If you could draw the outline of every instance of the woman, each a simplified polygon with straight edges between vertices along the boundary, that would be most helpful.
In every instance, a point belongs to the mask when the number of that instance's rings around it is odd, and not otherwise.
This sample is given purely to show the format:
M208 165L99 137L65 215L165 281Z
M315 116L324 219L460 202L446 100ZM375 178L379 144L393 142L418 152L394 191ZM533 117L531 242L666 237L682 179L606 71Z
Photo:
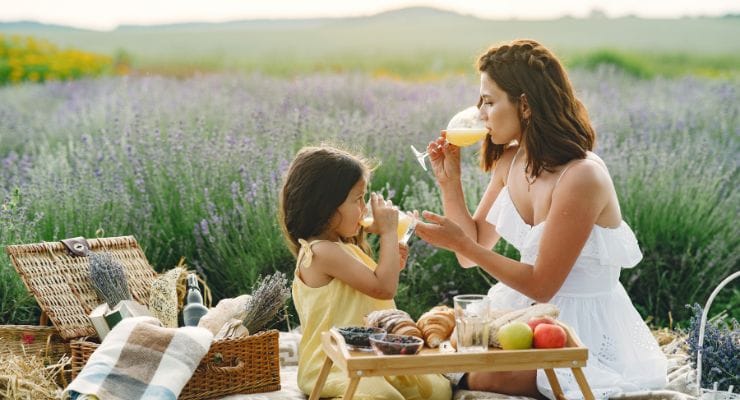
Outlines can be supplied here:
M492 178L473 216L467 210L461 183L460 149L444 141L444 134L428 146L435 177L441 189L444 217L426 211L423 216L431 223L418 223L417 234L432 245L453 250L464 269L477 265L499 281L489 292L494 308L522 308L537 302L550 302L560 307L560 319L573 327L590 352L585 374L596 398L604 398L628 391L663 387L666 382L666 359L619 281L620 268L633 268L642 258L635 236L622 218L616 193L606 165L593 151L595 134L583 105L576 98L566 73L558 59L546 48L533 40L516 40L510 44L490 49L477 60L480 77L480 116L489 132L481 150L481 166ZM543 370L504 373L480 372L466 374L461 382L462 387L532 397L554 397ZM521 261L509 259L490 250L501 236L521 252ZM570 372L560 371L557 376L567 398L583 396Z

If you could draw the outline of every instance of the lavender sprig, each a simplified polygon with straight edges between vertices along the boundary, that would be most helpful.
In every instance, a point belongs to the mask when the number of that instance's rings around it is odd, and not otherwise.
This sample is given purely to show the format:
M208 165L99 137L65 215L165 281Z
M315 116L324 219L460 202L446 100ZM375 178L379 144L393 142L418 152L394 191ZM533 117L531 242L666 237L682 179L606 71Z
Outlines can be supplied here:
M288 281L285 274L277 271L276 273L263 278L261 277L256 281L252 289L251 298L247 303L246 308L246 312L243 324L251 334L258 332L267 326L275 317L290 297L290 290L288 286Z
M123 266L111 256L111 253L89 253L90 271L90 276L93 286L100 297L112 308L116 306L121 300L131 300L131 295L128 288L126 275L123 270Z
M701 382L703 388L712 388L716 381L719 390L728 390L729 386L740 387L740 338L740 325L736 319L732 318L728 321L724 321L724 316L714 321L707 321L705 329L702 356L702 371ZM699 304L685 306L693 311L693 315L690 320L689 333L687 340L692 361L692 365L696 367L699 334L701 318L703 310Z

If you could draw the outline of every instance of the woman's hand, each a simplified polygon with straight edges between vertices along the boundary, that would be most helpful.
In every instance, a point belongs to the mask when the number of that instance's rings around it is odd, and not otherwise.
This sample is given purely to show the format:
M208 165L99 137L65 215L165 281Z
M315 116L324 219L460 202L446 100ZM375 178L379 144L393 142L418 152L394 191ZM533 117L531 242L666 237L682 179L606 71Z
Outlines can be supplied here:
M434 141L429 143L427 149L434 174L437 180L441 185L450 182L459 181L461 176L460 155L460 148L447 142L446 139L446 131L442 131L440 137Z
M442 248L457 252L463 249L471 240L457 224L448 218L425 210L422 214L428 223L418 221L416 227L416 235L433 246Z
M397 233L398 219L398 209L393 204L391 200L385 200L381 194L372 193L370 201L374 222L366 231L380 235L391 233Z
M407 245L403 243L399 243L400 263L400 268L401 270L405 269L408 256L409 249Z

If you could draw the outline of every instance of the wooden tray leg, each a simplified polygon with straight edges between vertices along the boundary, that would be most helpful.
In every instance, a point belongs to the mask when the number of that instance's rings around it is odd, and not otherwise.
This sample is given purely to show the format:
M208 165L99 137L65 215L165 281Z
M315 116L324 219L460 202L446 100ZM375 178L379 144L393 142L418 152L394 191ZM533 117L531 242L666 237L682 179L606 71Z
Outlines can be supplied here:
M310 395L309 400L318 400L319 396L327 378L332 366L333 362L330 357L327 356L321 370L314 387Z
M581 390L585 400L594 400L594 396L582 371L581 368L572 368L572 371L579 386Z
M350 400L352 399L357 388L360 380L360 377L353 377L350 381L344 394L343 399L344 400Z
M565 397L556 375L553 369L545 369L546 376L556 398L560 400L565 400Z

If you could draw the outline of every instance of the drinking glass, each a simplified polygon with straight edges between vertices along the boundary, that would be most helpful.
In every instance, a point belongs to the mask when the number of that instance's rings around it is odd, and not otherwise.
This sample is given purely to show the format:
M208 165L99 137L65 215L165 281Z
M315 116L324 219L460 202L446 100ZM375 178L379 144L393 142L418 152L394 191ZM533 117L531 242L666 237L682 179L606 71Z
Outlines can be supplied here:
M486 137L487 131L483 122L480 118L477 106L471 106L455 114L449 122L446 131L446 140L447 142L460 147L464 147L472 145ZM427 168L424 160L429 155L428 151L422 152L418 151L412 144L411 148L417 160L426 172Z
M400 243L406 244L415 231L416 223L416 218L406 212L399 211L398 216L398 223L397 232ZM373 224L374 218L369 200L366 205L365 213L360 223L362 226L367 228Z
M487 351L489 342L490 306L490 299L485 295L458 295L453 298L456 330L457 348L457 352L482 352Z

